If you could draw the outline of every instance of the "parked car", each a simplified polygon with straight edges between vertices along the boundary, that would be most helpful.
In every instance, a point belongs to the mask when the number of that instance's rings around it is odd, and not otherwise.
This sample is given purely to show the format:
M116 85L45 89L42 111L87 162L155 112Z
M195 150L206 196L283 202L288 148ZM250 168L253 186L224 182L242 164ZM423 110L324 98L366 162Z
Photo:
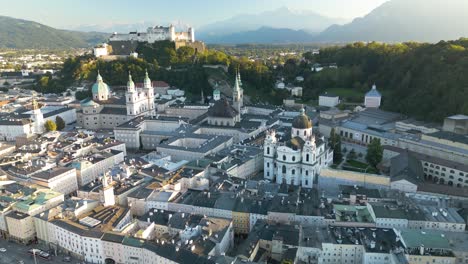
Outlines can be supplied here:
M8 251L4 248L0 248L0 252L4 253L4 252Z

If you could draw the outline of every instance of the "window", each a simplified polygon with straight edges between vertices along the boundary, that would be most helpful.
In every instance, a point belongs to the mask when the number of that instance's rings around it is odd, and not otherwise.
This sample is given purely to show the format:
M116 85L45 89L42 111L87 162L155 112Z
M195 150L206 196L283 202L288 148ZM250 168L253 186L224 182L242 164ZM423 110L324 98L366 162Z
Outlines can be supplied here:
M294 155L292 158L292 161L296 161L294 160L296 159Z
M305 173L306 176L308 176L308 170L306 170Z
M291 175L295 175L295 169L292 169L291 173L293 174Z
M310 155L308 154L306 154L306 161L308 162L310 158Z
M286 157L287 156L283 155L283 160L286 161Z
M282 167L282 172L283 174L286 173L286 167L284 164Z
M304 134L305 137L307 135L307 131L305 129Z
M271 154L270 153L270 149L271 148L267 147L267 155Z
M299 131L297 129L296 134L298 137L299 135Z
M267 168L271 167L270 166L270 163L268 161L267 163Z

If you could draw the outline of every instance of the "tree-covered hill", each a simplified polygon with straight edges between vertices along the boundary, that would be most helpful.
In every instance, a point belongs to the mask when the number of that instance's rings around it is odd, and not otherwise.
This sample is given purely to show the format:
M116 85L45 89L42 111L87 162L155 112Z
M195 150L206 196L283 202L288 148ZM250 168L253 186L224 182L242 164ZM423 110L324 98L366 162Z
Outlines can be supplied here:
M236 69L240 69L245 92L253 101L268 102L281 105L283 99L289 96L287 90L278 90L273 87L277 78L282 77L293 84L296 76L301 75L305 77L305 82L295 84L303 86L303 101L317 100L319 94L325 91L341 91L343 101L359 104L363 104L363 95L375 83L383 95L383 109L400 112L409 116L428 121L440 121L446 116L456 114L468 114L468 38L454 41L442 42L435 44L407 43L398 44L356 43L341 47L322 48L319 55L304 54L305 60L288 59L284 65L276 65L276 68L259 61L252 61L245 57L237 57L229 56L222 52L210 49L202 53L196 53L190 46L177 49L170 43L166 42L139 45L138 49L141 56L137 59L110 61L97 60L88 55L67 59L60 74L62 78L56 79L46 76L40 80L34 89L46 93L62 91L73 82L95 81L98 68L108 84L120 86L126 84L129 70L137 83L142 80L147 68L152 79L165 81L184 90L193 99L199 97L201 90L207 95L213 91L208 82L211 73L201 66L208 64L220 64L229 66L227 82L233 83ZM316 62L324 64L336 63L339 69L325 69L319 72L312 71L311 66Z
M23 49L56 49L79 48L89 47L102 42L110 35L106 33L88 32L84 32L61 30L30 21L3 16L0 16L0 48Z
M454 114L468 114L468 39L461 39L456 41L442 42L435 44L406 43L393 45L374 43L357 43L338 48L330 48L322 49L319 56L304 55L311 60L322 63L337 63L339 67L337 70L331 69L316 73L310 72L306 74L306 80L304 84L306 96L312 99L322 92L330 88L347 88L361 93L367 91L374 82L383 94L383 109L400 112L422 120L433 121L441 121L444 117Z

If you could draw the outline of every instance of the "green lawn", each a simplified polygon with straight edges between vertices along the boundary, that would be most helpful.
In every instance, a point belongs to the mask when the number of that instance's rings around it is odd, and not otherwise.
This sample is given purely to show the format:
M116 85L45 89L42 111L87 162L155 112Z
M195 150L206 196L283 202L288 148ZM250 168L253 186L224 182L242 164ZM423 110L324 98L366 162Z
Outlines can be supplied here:
M373 174L379 174L379 171L371 166L365 163L359 161L353 160L347 160L343 167L344 170L347 170L359 172L363 172Z
M362 169L366 169L369 165L365 163L354 160L347 160L346 163L347 165L358 168Z
M346 99L346 101L351 102L362 102L364 99L364 93L359 91L357 91L351 88L331 88L326 90L326 92L333 94L334 94L340 97L340 99Z

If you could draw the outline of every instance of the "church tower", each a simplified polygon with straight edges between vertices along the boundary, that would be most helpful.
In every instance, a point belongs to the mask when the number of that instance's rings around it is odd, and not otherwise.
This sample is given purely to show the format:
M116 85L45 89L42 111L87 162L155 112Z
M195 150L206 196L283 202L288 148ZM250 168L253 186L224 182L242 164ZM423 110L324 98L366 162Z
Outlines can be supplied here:
M154 88L153 88L151 79L150 79L147 71L145 72L144 87L143 91L147 102L143 104L145 105L144 108L148 111L150 115L154 115L155 113L154 93Z
M101 203L105 206L111 206L115 205L114 189L112 184L112 176L109 176L109 179L108 179L107 174L104 174L102 182L103 186L102 190L100 190L100 199ZM108 180L110 180L111 181L109 185L109 183Z
M270 180L274 180L275 176L275 157L276 153L277 141L276 134L274 130L270 131L267 131L266 138L264 142L264 178Z
M236 77L233 92L233 106L237 111L239 114L239 116L241 112L241 108L243 107L243 90L241 87L241 82L239 70L238 72L237 70Z
M130 72L129 73L129 79L127 83L126 99L127 115L130 116L135 116L138 114L138 110L136 106L136 104L138 100L138 94L135 88L135 85L132 79Z
M35 98L33 98L32 103L32 112L31 117L34 122L33 125L33 133L35 133L42 134L44 131L44 120L43 115L40 108L38 103Z

